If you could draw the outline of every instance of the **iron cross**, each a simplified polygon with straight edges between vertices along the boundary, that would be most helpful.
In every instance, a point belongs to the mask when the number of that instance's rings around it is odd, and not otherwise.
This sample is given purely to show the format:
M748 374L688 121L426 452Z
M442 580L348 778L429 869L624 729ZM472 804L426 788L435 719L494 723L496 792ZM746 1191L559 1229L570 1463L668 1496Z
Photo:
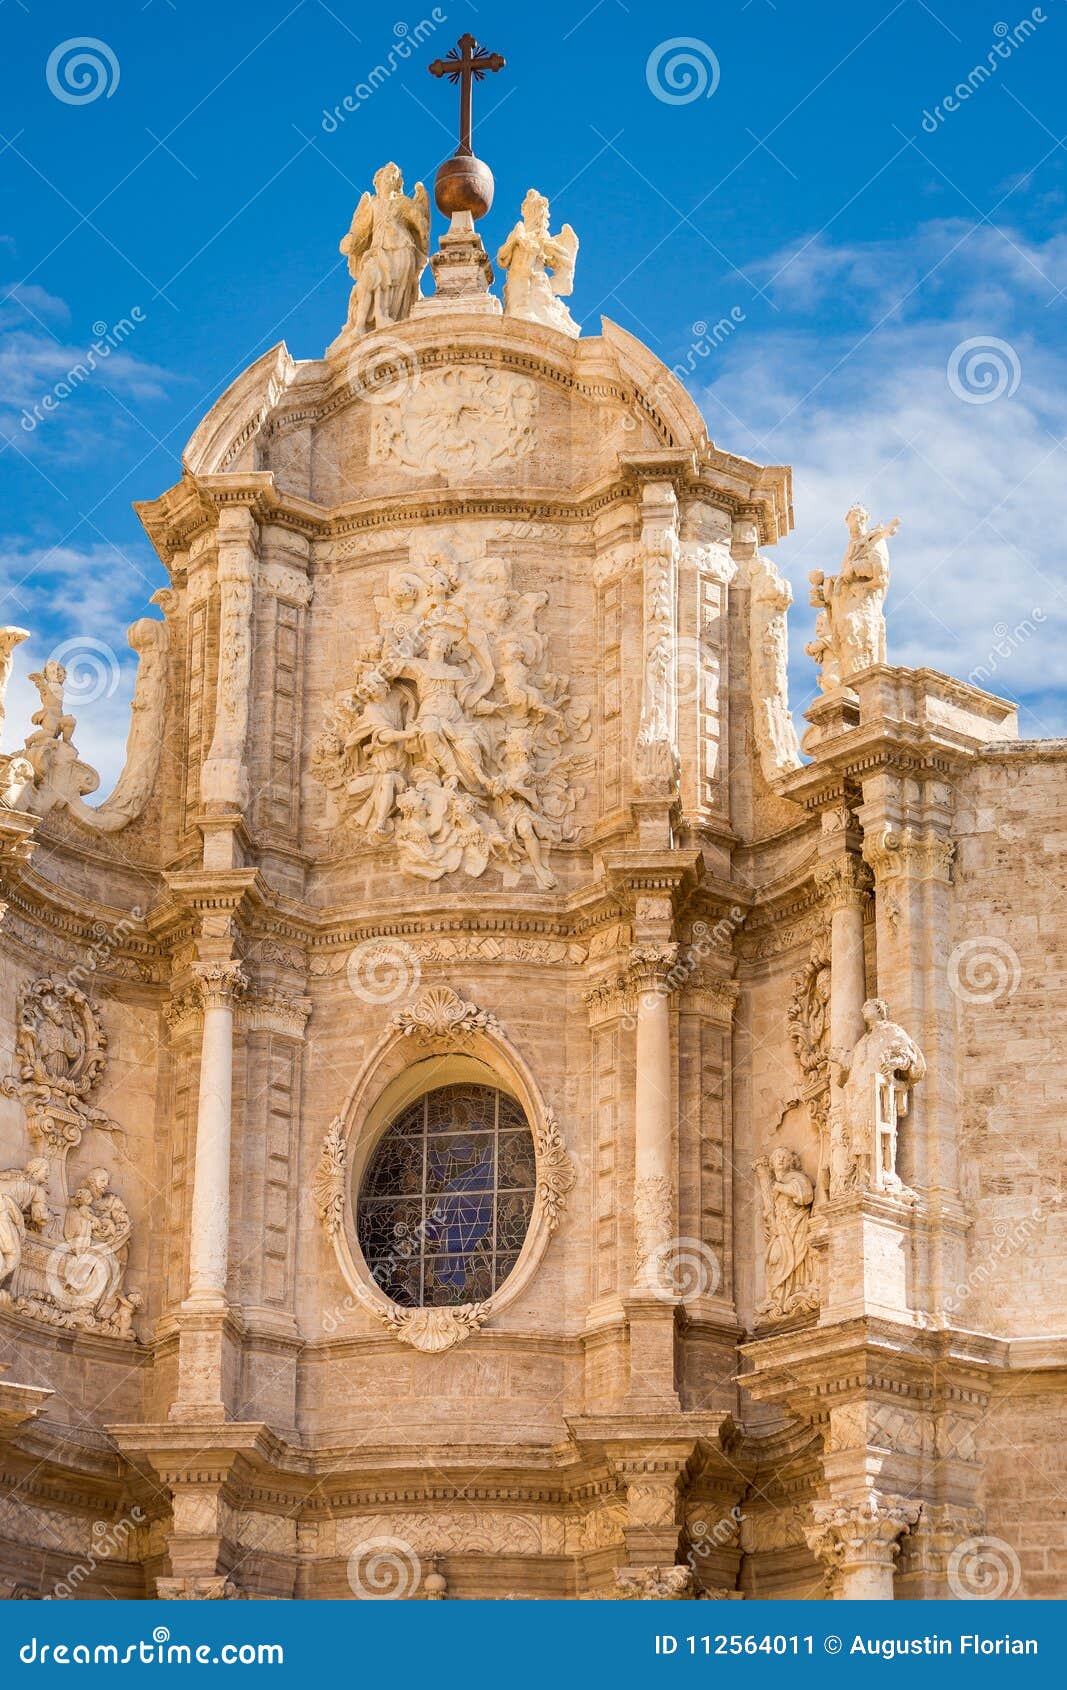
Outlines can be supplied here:
M459 154L472 154L471 134L472 128L472 80L482 81L488 72L496 72L505 67L506 61L500 54L487 53L470 33L464 33L444 59L435 60L428 67L430 73L436 77L446 77L454 84L458 81L461 85Z

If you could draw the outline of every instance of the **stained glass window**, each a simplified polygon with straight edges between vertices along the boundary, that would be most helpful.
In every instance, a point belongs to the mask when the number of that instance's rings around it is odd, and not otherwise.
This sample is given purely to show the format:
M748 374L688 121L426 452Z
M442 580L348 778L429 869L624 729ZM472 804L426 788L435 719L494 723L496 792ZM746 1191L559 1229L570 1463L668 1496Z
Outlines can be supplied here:
M357 1233L362 1252L375 1281L392 1301L412 1308L483 1301L502 1283L515 1265L529 1226L536 1188L535 1145L525 1113L511 1097L492 1087L457 1083L431 1091L401 1111L381 1138L367 1169L357 1203Z

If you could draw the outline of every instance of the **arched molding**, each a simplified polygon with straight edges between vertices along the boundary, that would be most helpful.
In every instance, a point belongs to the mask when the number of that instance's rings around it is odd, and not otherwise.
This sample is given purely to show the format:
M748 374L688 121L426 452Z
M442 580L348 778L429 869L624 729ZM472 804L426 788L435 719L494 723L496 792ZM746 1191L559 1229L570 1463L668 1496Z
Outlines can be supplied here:
M425 1352L444 1351L479 1329L523 1296L540 1266L577 1173L565 1147L554 1110L546 1104L525 1061L495 1018L468 1004L467 1030L424 1034L414 1046L407 1030L413 1019L423 1024L419 1000L398 1014L370 1054L343 1107L325 1135L316 1178L315 1194L320 1218L334 1249L341 1273L357 1304L376 1318L397 1338ZM522 1106L533 1136L536 1160L536 1189L531 1220L516 1265L505 1281L483 1302L444 1307L411 1309L393 1302L372 1277L355 1235L355 1208L362 1180L380 1139L400 1111L428 1091L456 1083L488 1084L506 1093Z

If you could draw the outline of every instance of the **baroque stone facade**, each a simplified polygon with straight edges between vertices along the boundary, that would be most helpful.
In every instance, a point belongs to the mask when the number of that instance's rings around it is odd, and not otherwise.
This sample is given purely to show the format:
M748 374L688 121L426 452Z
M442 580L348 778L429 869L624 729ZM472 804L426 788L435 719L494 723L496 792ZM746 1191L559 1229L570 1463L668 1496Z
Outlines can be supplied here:
M295 361L282 343L245 370L193 433L177 484L137 509L170 581L129 635L140 659L125 772L101 804L54 662L34 676L42 704L0 760L0 1095L0 1587L21 1598L68 1592L191 1599L361 1597L638 1599L1065 1595L1067 1563L1048 1430L1067 1390L1055 991L1064 925L1046 889L1066 837L1063 744L1018 742L1012 707L969 684L890 662L883 615L895 529L853 508L841 572L812 577L820 690L801 749L785 690L789 587L765 553L791 526L791 475L718 448L685 390L645 347L614 323L582 336L567 309L579 244L533 189L500 252L502 303L472 213L457 209L432 259L428 194L385 167L343 241L354 284L347 324L320 360ZM23 629L0 636L1 690Z

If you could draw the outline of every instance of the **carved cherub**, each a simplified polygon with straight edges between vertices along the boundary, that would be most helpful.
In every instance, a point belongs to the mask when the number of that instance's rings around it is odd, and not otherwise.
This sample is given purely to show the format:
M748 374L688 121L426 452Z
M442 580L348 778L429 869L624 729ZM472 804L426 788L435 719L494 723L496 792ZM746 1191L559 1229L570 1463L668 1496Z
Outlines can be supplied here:
M36 687L41 699L41 707L31 716L31 723L40 730L27 741L27 747L39 741L61 739L70 744L76 723L74 717L65 711L63 691L67 677L65 666L51 658L45 664L42 671L33 673L28 677Z
M569 224L565 224L558 236L549 233L549 206L547 198L531 187L524 198L521 218L499 251L497 262L505 270L504 305L506 314L538 323L574 337L578 337L579 329L560 297L572 293L579 240Z
M358 333L388 327L408 317L418 296L419 278L428 261L430 216L428 196L422 182L417 183L412 198L405 195L401 170L390 161L373 177L374 193L364 193L356 209L349 232L339 246L348 259L350 273L355 282L350 299L348 325Z

